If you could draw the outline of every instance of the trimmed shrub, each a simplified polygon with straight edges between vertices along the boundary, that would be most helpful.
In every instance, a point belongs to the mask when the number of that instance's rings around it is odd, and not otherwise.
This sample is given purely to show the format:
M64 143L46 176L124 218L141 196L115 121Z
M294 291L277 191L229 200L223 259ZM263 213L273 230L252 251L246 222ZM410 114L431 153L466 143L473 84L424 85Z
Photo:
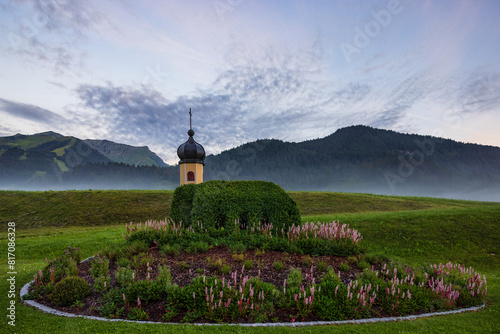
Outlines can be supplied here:
M280 187L272 182L260 181L209 181L195 185L186 185L176 188L171 206L170 217L175 222L183 222L184 226L198 227L197 222L201 223L204 229L211 231L223 228L228 231L235 229L235 221L239 221L240 225L236 227L244 229L257 223L272 223L275 229L287 228L293 224L300 225L301 221L298 207L295 201Z
M91 288L89 284L83 279L78 277L66 277L56 284L52 293L50 297L57 305L64 306L68 306L72 305L75 301L80 300L88 296L91 292Z
M191 217L191 213L193 208L193 200L195 192L196 184L186 184L175 189L171 204L171 207L169 216L173 221L178 222L182 222L184 226L190 225L192 221Z

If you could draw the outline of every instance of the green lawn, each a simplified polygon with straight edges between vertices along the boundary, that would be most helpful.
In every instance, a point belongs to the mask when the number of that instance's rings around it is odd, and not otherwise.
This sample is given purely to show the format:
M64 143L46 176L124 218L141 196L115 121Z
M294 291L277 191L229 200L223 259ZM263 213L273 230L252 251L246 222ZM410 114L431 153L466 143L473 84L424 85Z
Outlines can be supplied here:
M199 327L190 325L140 324L117 322L105 322L52 316L23 305L17 299L16 310L16 327L7 326L6 317L2 316L2 333L185 333L255 333L303 333L351 333L498 333L500 326L500 261L498 255L500 251L500 203L486 203L437 199L349 194L295 192L291 195L297 200L305 221L327 221L338 220L359 229L364 237L363 244L368 253L382 253L399 261L416 265L452 261L469 265L487 276L488 282L487 308L481 311L400 322L359 325L321 326L302 328L250 328L235 326L221 326ZM0 220L3 226L0 242L1 249L7 250L6 229L8 221L15 221L18 226L16 233L16 247L17 289L32 279L33 274L45 264L44 259L59 254L68 245L80 247L83 257L90 256L104 246L122 243L123 222L165 218L168 213L172 192L158 191L84 191L79 192L0 192ZM6 279L7 258L5 254L0 261L2 268L0 286L2 293L0 308L6 312L8 285Z

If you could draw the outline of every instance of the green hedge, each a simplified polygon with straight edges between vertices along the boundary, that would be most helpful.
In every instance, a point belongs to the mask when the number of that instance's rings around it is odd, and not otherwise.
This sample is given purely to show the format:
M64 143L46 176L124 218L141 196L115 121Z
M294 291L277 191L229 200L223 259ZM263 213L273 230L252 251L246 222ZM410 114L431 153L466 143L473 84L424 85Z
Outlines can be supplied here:
M301 221L298 207L295 201L280 187L272 182L260 181L210 181L196 185L186 185L179 187L175 190L171 206L170 217L173 221L178 222L182 221L185 227L198 222L203 223L203 229L234 229L236 219L240 221L240 227L244 228L260 222L265 223L272 223L275 228L287 228L293 224L299 225Z

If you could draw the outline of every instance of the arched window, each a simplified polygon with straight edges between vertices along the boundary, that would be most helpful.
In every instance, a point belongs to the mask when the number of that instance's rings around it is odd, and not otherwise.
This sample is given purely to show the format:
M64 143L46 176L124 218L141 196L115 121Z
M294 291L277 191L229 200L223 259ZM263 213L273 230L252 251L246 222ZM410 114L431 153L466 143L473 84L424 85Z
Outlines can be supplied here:
M193 171L189 171L187 174L187 181L190 182L194 182L195 180L195 173Z

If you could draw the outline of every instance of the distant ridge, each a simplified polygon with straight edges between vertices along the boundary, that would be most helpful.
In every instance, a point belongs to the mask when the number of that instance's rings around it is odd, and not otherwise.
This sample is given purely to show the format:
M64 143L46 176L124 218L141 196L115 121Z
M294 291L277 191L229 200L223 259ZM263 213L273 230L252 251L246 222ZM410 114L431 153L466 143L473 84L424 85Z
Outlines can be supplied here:
M323 138L294 143L268 139L254 141L206 158L204 179L249 180L265 180L275 182L287 190L304 190L424 196L500 201L500 147L461 143L448 139L401 133L358 125L343 128ZM135 147L106 140L82 140L50 132L30 136L20 135L0 138L0 189L173 189L179 185L179 166L162 167L162 161L146 147Z
M213 179L266 180L275 182L288 190L310 190L429 196L436 196L464 198L481 194L488 198L487 194L494 193L500 201L500 148L496 147L461 143L447 139L398 132L359 125L339 129L334 133L324 138L295 143L284 142L279 140L258 140L221 153L215 156L210 154L205 161L205 180Z
M43 136L50 136L55 138L59 138L64 137L64 136L58 133L51 131L48 131L46 132L39 133L34 135L37 136L35 135Z
M168 165L159 157L146 146L139 147L116 143L108 140L94 140L88 139L83 141L111 160L115 162L138 166L150 166L167 167Z

